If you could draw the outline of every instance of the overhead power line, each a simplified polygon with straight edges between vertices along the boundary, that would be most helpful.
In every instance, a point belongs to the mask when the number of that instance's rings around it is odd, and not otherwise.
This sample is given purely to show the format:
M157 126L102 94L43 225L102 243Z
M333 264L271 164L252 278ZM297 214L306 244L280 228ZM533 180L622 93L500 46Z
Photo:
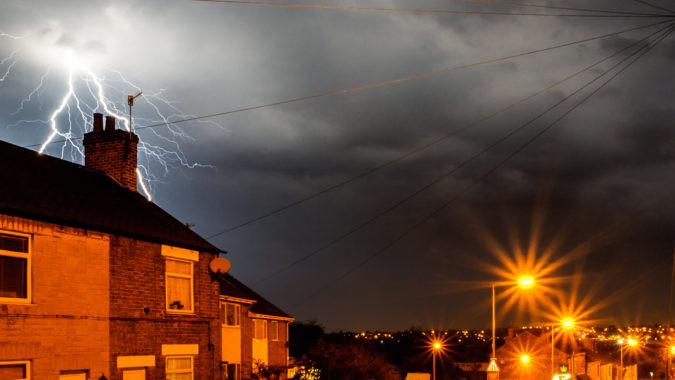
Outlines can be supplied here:
M655 5L648 2L644 0L633 0L635 1L642 4L646 5L655 9L658 9L664 11L669 12L671 15L675 13L675 10L673 10Z
M371 254L338 277L318 289L306 298L312 299L368 263L381 254L405 238L411 233L431 219L439 214L450 205L472 189L526 148L533 142L549 130L564 118L588 100L629 67L675 30L672 27L667 30L652 43L642 47L619 62L592 80L589 84L594 82L615 69L632 57L636 57L620 69L599 86L560 116L521 145L513 152L500 161L481 176L473 181L460 192L410 227L405 230L391 241ZM291 308L296 308L301 305L298 304Z
M499 58L482 61L437 71L361 86L343 90L329 92L256 106L247 107L199 117L181 121L181 122L203 118L219 116L278 105L351 92L427 77L464 69L498 62L543 52L618 35L671 22L670 20L659 22L580 40L525 52ZM219 232L209 235L206 239L211 239L221 235L241 228L294 207L317 197L383 169L431 147L456 134L457 130L453 132L410 150L394 158L379 165L364 171L343 181L317 191L307 196L279 207L275 209L229 227ZM158 127L167 123L161 123L136 129Z
M134 128L134 131L176 125L199 120L212 118L265 108L293 103L354 92L379 87L438 75L469 68L490 64L557 49L593 41L652 27L665 23L671 22L670 19L649 24L575 41L538 49L515 54L499 58L486 60L436 71L429 72L385 81L358 86L346 89L332 91L301 97L292 98L275 102L245 107L209 114L156 123ZM45 143L39 143L22 146L28 148L41 146ZM60 140L53 140L48 144L62 143L67 141L62 139ZM71 137L68 141L81 140L83 137ZM232 230L243 226L232 226Z
M254 285L264 282L289 269L303 262L334 245L369 225L380 218L396 209L413 198L449 177L476 159L524 129L569 99L585 89L599 79L635 54L633 53L616 64L605 72L580 87L523 124L510 130L504 135L489 145L458 164L449 171L437 177L403 198L389 207L379 212L370 218L325 244L262 278L253 284ZM556 82L488 116L491 117L545 92L577 76L594 68L603 63L648 40L672 26L669 25L637 41L632 43ZM484 118L480 121L469 125L474 126L488 118Z
M528 7L542 9L548 9L572 11L581 12L604 13L611 14L634 15L651 16L665 16L662 14L648 13L636 12L632 12L608 10L604 10L584 8L561 7L532 4L518 3L514 2L491 0L462 0L466 2L477 3L483 3L499 5L518 7Z
M318 4L288 3L240 0L192 0L196 1L243 5L264 6L294 8L302 8L325 9L356 11L372 11L383 12L406 13L441 14L466 15L499 16L524 16L547 17L569 17L592 18L634 18L657 17L672 17L668 15L652 14L579 14L557 13L534 13L512 12L480 11L439 10L429 9L412 9L392 8L370 7Z

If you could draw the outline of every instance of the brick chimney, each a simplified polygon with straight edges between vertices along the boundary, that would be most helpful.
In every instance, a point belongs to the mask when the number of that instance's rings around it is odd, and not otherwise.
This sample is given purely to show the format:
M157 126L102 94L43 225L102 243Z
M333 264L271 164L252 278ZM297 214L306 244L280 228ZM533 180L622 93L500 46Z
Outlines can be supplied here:
M137 191L137 150L138 136L131 132L115 129L115 117L111 116L106 116L106 120L105 131L103 127L103 115L99 113L94 113L93 131L85 134L83 142L85 150L85 166L94 169L102 171L119 183L122 186L133 191Z

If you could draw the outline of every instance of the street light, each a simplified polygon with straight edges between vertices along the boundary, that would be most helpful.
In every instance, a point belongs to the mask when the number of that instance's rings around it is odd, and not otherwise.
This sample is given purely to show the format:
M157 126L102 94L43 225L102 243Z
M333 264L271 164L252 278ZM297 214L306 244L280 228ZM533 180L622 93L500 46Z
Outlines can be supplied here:
M627 345L632 347L637 345L637 341L631 338L629 338L625 340L623 339L619 339L618 342L620 346L620 375L619 380L623 380L624 371L623 358L623 348L626 344Z
M498 371L496 364L496 320L495 315L496 311L495 290L496 285L493 283L491 284L492 296L492 356L491 361L489 367L494 369L494 371ZM529 289L533 287L535 283L533 276L525 275L518 278L517 283L518 286L523 289Z
M436 378L436 356L438 352L442 347L442 345L440 341L434 341L432 345L432 362L433 362L432 366L433 380L437 379Z
M554 334L555 330L555 323L551 328L551 369L552 375L555 375L555 358L554 360L555 352L555 348L554 344L555 340ZM571 318L566 318L561 321L561 327L567 330L573 329L575 325L575 321ZM574 353L572 356L572 369L574 366Z
M521 288L525 289L529 289L533 287L535 283L535 281L533 277L529 276L525 275L527 276L521 276L518 280L518 284Z
M523 376L523 373L525 373L525 378L529 378L529 365L530 357L528 354L524 353L525 354L522 354L520 358L521 362L520 371L520 377L522 380Z

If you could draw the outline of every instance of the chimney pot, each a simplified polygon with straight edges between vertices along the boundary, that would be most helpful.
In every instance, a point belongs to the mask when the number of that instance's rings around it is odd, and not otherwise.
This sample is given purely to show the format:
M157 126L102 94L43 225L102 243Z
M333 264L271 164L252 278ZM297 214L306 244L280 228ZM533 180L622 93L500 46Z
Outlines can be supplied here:
M106 116L106 121L105 130L108 131L114 131L115 129L115 120L116 120L114 116Z
M93 131L95 132L99 132L103 131L103 114L99 113L94 113L93 116Z
M102 114L94 114L94 124L93 131L84 135L83 143L85 150L85 166L93 169L100 170L128 189L133 191L137 191L137 152L138 136L133 133L115 129L115 117L111 116L106 116L106 121L105 132L102 128Z

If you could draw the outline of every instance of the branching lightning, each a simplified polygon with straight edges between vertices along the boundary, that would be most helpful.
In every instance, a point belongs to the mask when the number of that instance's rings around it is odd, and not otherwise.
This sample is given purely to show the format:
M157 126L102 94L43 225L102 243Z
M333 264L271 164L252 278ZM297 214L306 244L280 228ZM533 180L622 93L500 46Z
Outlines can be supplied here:
M126 102L127 95L141 88L129 80L120 71L105 69L103 74L95 72L74 49L59 47L58 62L65 64L65 70L49 66L40 77L39 81L25 97L19 101L15 111L9 113L11 117L42 112L42 99L51 81L65 86L51 103L56 103L46 114L46 119L19 119L10 124L6 128L15 128L25 124L49 127L49 133L37 150L41 153L60 145L58 153L61 158L82 162L84 157L81 137L92 128L94 111L115 117L125 130L131 131ZM139 135L137 172L141 191L150 201L153 190L152 185L158 182L172 170L179 167L190 168L211 166L190 161L181 148L181 143L195 140L178 126L171 124L171 120L180 120L191 116L184 113L164 95L165 89L154 91L143 89L142 113L135 110L132 126L162 122L167 126L160 131L146 128L146 136ZM21 47L0 59L0 86L9 86L7 81L12 75L13 70L17 70ZM0 32L0 39L14 40L23 46L30 46L30 35L21 36ZM57 82L48 78L58 76Z

